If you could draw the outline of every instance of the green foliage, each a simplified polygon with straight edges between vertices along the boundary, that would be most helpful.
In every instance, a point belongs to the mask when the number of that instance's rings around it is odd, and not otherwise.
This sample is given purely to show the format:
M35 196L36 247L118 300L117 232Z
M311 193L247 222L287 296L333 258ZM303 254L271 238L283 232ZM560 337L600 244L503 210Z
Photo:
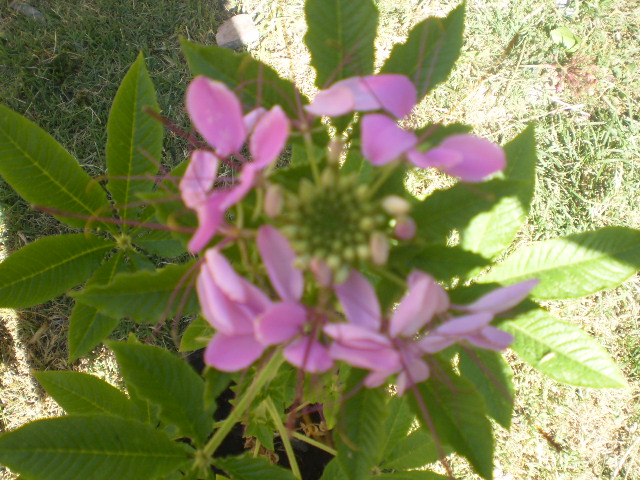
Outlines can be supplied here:
M431 17L419 23L412 29L406 42L395 46L382 68L380 73L397 73L406 75L412 80L418 91L419 100L427 94L438 84L446 80L453 68L456 61L460 55L463 40L464 22L464 4L451 11L446 18Z
M43 371L34 373L36 378L52 398L69 414L108 414L135 420L141 418L135 405L126 395L116 388L95 376L84 373L71 371Z
M605 350L592 338L580 328L556 319L543 309L535 309L518 316L514 319L500 324L500 328L512 334L516 338L511 347L521 358L543 373L558 381L578 386L603 388L626 387L627 383L619 369Z
M7 258L0 265L0 303L3 307L20 308L36 305L63 293L85 281L99 264L105 253L114 248L114 243L90 234L70 234L42 238L24 247Z
M363 372L353 369L344 391L350 393L357 388L361 389L345 401L340 412L340 421L337 427L336 447L338 452L338 461L348 480L356 480L368 478L379 456L384 444L384 421L387 415L385 392L380 389L370 389L362 388Z
M513 371L500 353L487 350L475 349L471 350L463 349L460 351L459 368L461 376L470 381L483 398L487 409L487 414L506 429L510 429L514 403Z
M198 309L198 303L192 283L194 273L193 262L182 265L171 265L155 271L142 271L129 274L125 273L117 275L109 285L91 285L80 292L71 294L79 302L95 307L102 313L108 316L121 318L128 317L140 322L154 323L179 312L183 314L196 313Z
M114 351L122 374L129 388L134 389L140 397L160 407L160 418L169 424L177 426L182 435L195 439L200 444L204 442L211 430L213 420L210 412L204 407L204 380L185 362L174 354L160 348L142 344L109 342L109 347Z
M141 208L132 207L131 204L138 201L136 193L151 191L155 183L152 176L158 171L162 152L163 130L161 123L144 111L145 107L159 111L154 87L146 68L143 55L141 53L123 80L114 99L107 126L107 135L106 157L109 176L108 188L118 209L120 218L127 220L135 220ZM126 232L130 227L126 223L121 228Z
M599 230L576 234L532 244L517 251L496 267L486 276L481 279L482 282L496 282L509 284L532 278L540 278L540 284L532 291L532 296L542 299L556 299L580 297L602 290L615 287L637 272L640 267L640 231L624 227L606 227Z
M110 415L74 415L35 421L0 436L0 462L28 478L43 480L111 480L115 478L155 479L186 464L188 457L184 449L170 440L165 434L144 424Z
M432 375L430 379L416 387L410 394L412 408L420 420L422 427L428 429L430 424L435 426L434 441L451 445L456 452L467 458L477 473L486 479L491 479L493 471L493 434L490 422L486 417L486 407L482 398L469 381L453 372L450 365L440 362L438 376Z
M181 339L180 348L180 352L187 352L205 348L209 341L213 335L214 331L212 327L207 320L202 317L198 317L190 323L190 324L184 332Z
M73 227L83 228L89 225L113 231L113 225L100 223L96 225L93 218L97 216L111 216L111 208L104 192L99 184L86 174L70 154L46 132L25 118L0 104L0 173L7 183L27 201L37 206L48 208L54 211L56 218Z
M356 2L349 0L307 0L305 4L305 14L309 28L305 36L305 41L312 55L311 63L317 72L316 85L322 89L337 81L354 76L365 76L373 73L374 45L378 23L378 10L373 0L361 0Z
M249 453L241 457L235 457L215 458L215 465L226 472L233 480L296 480L291 472L280 467L275 466L271 464L266 460L261 458L253 458Z
M230 88L235 90L242 100L243 104L251 108L262 106L268 109L279 104L287 114L295 118L298 114L297 98L303 103L307 103L292 82L283 79L270 67L247 54L239 55L227 49L215 46L201 46L182 39L181 46L193 76L202 75L223 82Z

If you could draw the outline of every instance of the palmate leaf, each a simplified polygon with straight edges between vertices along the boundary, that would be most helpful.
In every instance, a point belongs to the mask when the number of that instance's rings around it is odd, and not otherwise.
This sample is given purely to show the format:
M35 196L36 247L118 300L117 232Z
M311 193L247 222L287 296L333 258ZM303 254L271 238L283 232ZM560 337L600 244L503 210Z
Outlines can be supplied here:
M467 458L477 473L487 480L492 479L493 467L493 434L490 422L486 417L486 410L483 399L468 380L455 374L448 363L440 362L438 377L434 375L427 381L417 386L418 392L413 391L410 396L412 408L420 420L423 428L427 428L428 423L422 405L426 406L426 412L435 426L438 441L448 444L458 453Z
M183 254L187 251L181 241L176 238L170 231L162 230L138 229L132 239L133 243L148 252L166 258L173 258Z
M169 424L177 426L182 435L192 438L201 445L211 431L213 422L211 412L206 410L204 404L204 381L186 362L170 352L154 346L131 343L109 342L109 346L115 353L121 373L130 389L135 389L138 396L160 407L160 418Z
M154 271L144 271L128 274L118 274L110 285L105 286L99 285L92 285L79 292L75 292L71 295L79 302L95 307L102 313L108 316L120 318L129 317L140 322L154 323L163 319L165 315L174 315L179 311L183 314L197 313L198 309L197 297L193 285L193 277L196 272L193 267L193 262L181 265L173 265Z
M534 126L530 125L520 134L504 146L507 159L507 166L503 173L505 179L513 183L517 187L511 196L500 196L491 209L475 216L461 233L461 246L465 249L479 254L489 259L495 259L512 243L528 215L533 197L535 182L536 154Z
M636 273L640 267L640 230L623 227L606 227L598 230L580 233L560 238L534 243L517 251L496 267L479 281L486 283L495 282L509 284L532 278L540 278L540 283L531 293L533 297L543 299L557 299L581 297L602 290L615 287Z
M135 219L141 208L130 208L130 204L137 201L136 193L151 191L154 185L153 175L157 172L162 153L163 125L144 111L145 106L155 110L159 110L154 87L144 63L144 58L141 53L126 75L117 92L111 109L107 126L107 139L106 154L107 166L110 179L107 186L116 204L120 217L126 220ZM130 228L125 223L122 227L125 232Z
M389 453L395 449L398 443L407 438L409 432L414 422L415 416L409 406L407 397L391 397L388 401L387 408L388 415L385 424L384 432L385 431L383 444L380 449L381 454L378 461L386 462L392 458Z
M41 238L27 245L5 259L0 265L0 305L9 308L24 308L38 304L53 298L84 282L99 265L105 254L116 246L114 242L106 240L91 234L71 234Z
M140 415L134 403L122 392L108 383L95 376L84 373L71 371L40 371L33 374L52 398L69 414L108 414L131 419L140 419Z
M373 74L374 45L378 24L378 9L372 0L308 0L305 4L305 14L308 26L305 41L311 53L311 64L317 71L316 84L319 88L327 88L329 84L348 77Z
M38 420L13 431L0 435L0 463L30 479L45 480L73 480L154 479L178 469L190 460L183 446L170 441L164 433L138 422L109 415L78 415Z
M423 467L430 463L437 462L439 458L438 450L433 438L428 432L423 429L419 429L406 436L394 444L394 448L388 452L379 468L386 470L390 469L397 470L415 469Z
M512 334L515 340L511 347L522 359L541 372L558 381L576 386L604 388L626 387L627 382L615 363L604 349L588 334L576 326L560 321L542 309L533 309L516 317L515 319L501 323L500 328Z
M204 75L212 79L223 82L240 96L244 105L250 108L262 106L268 109L279 104L290 117L299 117L299 107L296 102L307 103L292 82L281 78L274 69L246 54L237 54L227 49L215 46L203 46L181 39L181 46L193 75Z
M114 224L93 222L92 218L98 216L111 216L111 207L101 186L82 170L77 161L57 142L50 135L33 123L17 113L0 104L0 173L11 187L26 200L32 204L54 210L57 219L73 227L84 228L88 225L116 231Z
M387 413L386 406L386 393L381 389L372 389L362 388L361 384L363 377L363 371L353 370L346 385L345 392L351 392L360 387L358 392L346 400L342 406L337 427L337 433L334 437L338 453L337 457L342 469L349 480L367 479L378 458L384 445L384 426Z
M464 22L464 5L461 5L450 12L446 18L431 17L417 24L411 31L405 43L394 46L389 57L381 69L381 73L397 73L407 75L412 80L418 91L418 101L432 90L437 84L446 80L460 54L463 40Z

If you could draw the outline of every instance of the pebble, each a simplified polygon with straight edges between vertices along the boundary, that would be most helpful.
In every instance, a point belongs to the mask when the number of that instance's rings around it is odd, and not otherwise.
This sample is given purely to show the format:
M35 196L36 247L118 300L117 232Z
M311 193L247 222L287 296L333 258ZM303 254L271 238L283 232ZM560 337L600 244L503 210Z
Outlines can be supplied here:
M218 46L235 50L248 46L258 41L260 37L257 29L250 15L248 14L240 14L232 17L221 25L216 35L216 42Z
M17 1L13 1L10 5L11 8L20 13L28 17L41 23L44 23L45 19L41 12L37 9L25 3Z

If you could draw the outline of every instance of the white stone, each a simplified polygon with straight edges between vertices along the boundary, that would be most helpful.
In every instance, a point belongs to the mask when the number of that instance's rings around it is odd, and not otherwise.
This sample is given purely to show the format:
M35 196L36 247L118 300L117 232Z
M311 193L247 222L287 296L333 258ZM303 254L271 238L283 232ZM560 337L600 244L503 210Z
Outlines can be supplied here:
M240 14L231 18L222 24L216 35L216 42L218 46L231 49L239 49L245 46L251 45L259 40L259 33L250 15L246 14Z
M37 9L25 3L17 1L15 1L10 4L11 8L20 13L28 17L41 23L45 22L45 19L41 12Z

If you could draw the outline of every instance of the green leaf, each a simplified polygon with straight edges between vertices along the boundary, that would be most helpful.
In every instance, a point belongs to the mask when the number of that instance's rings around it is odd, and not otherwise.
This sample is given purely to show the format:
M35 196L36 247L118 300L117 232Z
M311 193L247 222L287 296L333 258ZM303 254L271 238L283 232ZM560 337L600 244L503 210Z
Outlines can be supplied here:
M338 458L334 457L325 467L322 476L320 480L348 480L348 478L342 469Z
M640 267L640 230L623 227L606 227L598 230L580 233L557 239L534 243L517 251L496 267L479 281L486 283L494 282L509 284L532 278L540 278L540 283L531 293L533 297L544 299L557 299L581 297L601 290L615 287L636 273Z
M79 292L72 294L78 301L96 307L103 314L117 318L130 317L137 321L154 323L179 312L183 314L198 313L197 297L192 284L195 273L192 262L182 265L171 265L155 271L143 271L130 274L118 274L109 286L92 285Z
M5 259L0 265L0 306L10 308L23 308L39 304L62 294L85 281L99 265L107 251L117 246L113 243L91 234L70 234L41 238L22 248Z
M337 457L344 472L349 480L367 479L378 458L384 445L384 427L387 414L386 403L386 393L381 389L372 389L362 388L363 371L353 370L346 385L345 392L351 392L360 387L358 392L346 400L342 407L337 427L337 435L335 441L338 453Z
M179 352L187 352L197 350L207 346L214 332L214 330L207 320L202 317L199 317L192 321L183 334L180 344Z
M97 216L111 216L111 207L101 186L82 170L77 161L58 143L48 134L33 123L5 106L0 105L0 173L11 187L26 200L35 205L55 211L55 218L73 227L84 228L94 223L91 219ZM113 224L102 224L97 225L110 231L117 231Z
M544 310L536 309L520 315L514 319L500 324L500 328L512 334L516 338L511 347L522 359L541 372L558 381L577 386L604 388L627 387L627 382L615 363L604 349L588 334L576 326L560 321Z
M491 479L493 471L493 434L490 422L486 417L486 411L483 399L466 379L455 374L449 365L441 361L438 376L433 376L427 381L417 386L418 393L422 398L416 398L414 391L410 398L412 406L422 423L422 428L427 428L430 422L426 420L426 413L434 424L437 435L439 441L451 445L456 452L467 458L477 473L486 479ZM426 412L421 406L426 406Z
M500 353L487 350L476 349L472 350L462 349L460 353L459 367L461 376L470 381L482 396L487 407L487 413L506 429L510 428L514 404L513 373L510 366L504 359Z
M568 28L563 26L554 29L549 32L551 38L554 43L559 45L563 47L568 53L573 53L578 50L581 43L581 39Z
M107 137L106 156L108 173L110 178L107 187L111 193L121 218L125 220L137 219L141 207L133 207L129 205L138 201L137 192L150 192L156 183L153 177L157 172L161 159L164 128L160 122L145 112L144 107L159 111L154 86L147 71L142 53L140 53L136 61L129 70L118 89L111 109L107 125ZM123 223L122 230L127 231L130 227Z
M231 479L236 480L295 480L295 478L289 470L270 464L267 460L260 458L253 458L251 454L245 454L244 456L236 457L213 458L215 466L225 471Z
M438 461L439 457L437 448L432 436L423 429L419 429L395 443L394 441L394 448L386 455L380 466L384 470L391 469L396 470L415 469L423 467L428 464Z
M478 254L464 250L459 247L449 247L442 245L434 245L421 248L414 245L397 247L392 250L389 263L393 265L401 265L407 272L415 268L428 272L437 279L443 281L450 281L453 277L469 278L477 273L489 264L487 260Z
M412 29L406 42L394 46L389 57L382 68L380 73L397 73L409 76L418 90L418 101L422 98L438 84L446 80L460 54L463 42L464 20L464 4L452 10L446 18L430 17L419 23Z
M170 231L162 230L141 229L131 238L133 243L148 252L166 258L173 258L183 254L187 251L181 241L175 238Z
M396 449L397 444L407 438L408 433L414 422L415 416L409 407L407 397L391 397L388 402L387 406L388 416L385 423L383 444L380 450L382 452L379 461L382 459L383 463L394 458L390 453Z
M134 403L122 392L108 383L95 376L84 373L71 371L40 371L33 374L48 393L68 414L109 414L132 419L139 419L139 413Z
M305 13L308 29L304 39L311 53L311 64L317 71L316 84L319 88L327 88L329 84L353 76L368 75L373 73L374 53L374 45L378 24L378 10L373 0L308 0L305 4Z
M492 208L475 216L461 234L461 246L465 249L479 254L490 259L495 259L510 245L528 216L535 186L536 148L535 131L532 124L504 147L507 158L507 166L503 173L505 179L513 183L517 188L509 195L501 196L494 204Z
M268 109L279 104L290 117L299 117L299 108L296 102L307 103L305 98L300 93L292 82L282 79L274 69L246 54L237 54L230 50L215 46L203 46L181 39L181 46L193 75L204 75L212 79L223 82L240 96L243 104L250 108L262 106Z
M72 362L89 352L113 331L120 321L120 317L110 317L102 314L94 307L76 302L71 314L69 321L69 362ZM87 282L87 286L94 285L109 285L116 274L124 271L128 268L124 262L124 253L120 251L101 266Z
M0 463L29 478L41 480L74 480L153 479L177 469L186 464L188 457L183 448L170 440L165 434L141 423L108 415L92 415L88 416L66 416L35 421L0 436Z
M140 397L160 407L160 418L169 424L176 425L183 435L194 439L202 444L211 432L213 419L210 412L204 408L204 381L185 361L173 354L160 348L142 344L109 342L109 346L115 353L121 372L129 388L133 388Z
M447 480L450 478L445 476L441 475L428 471L400 471L402 472L386 473L372 477L371 476L371 480Z

